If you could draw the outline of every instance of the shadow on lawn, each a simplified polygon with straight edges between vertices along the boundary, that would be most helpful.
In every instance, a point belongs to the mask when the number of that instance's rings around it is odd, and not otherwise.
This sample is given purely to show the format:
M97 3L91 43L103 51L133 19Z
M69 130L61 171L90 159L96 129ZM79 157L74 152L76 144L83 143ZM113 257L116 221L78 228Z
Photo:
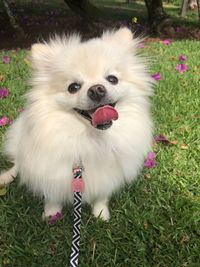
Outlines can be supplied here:
M23 48L29 47L32 43L47 39L56 33L59 34L67 34L76 31L83 33L83 36L88 37L93 37L100 34L105 27L105 23L101 25L99 22L97 29L90 27L90 29L83 27L84 24L82 20L73 14L67 7L64 1L56 0L58 1L43 1L37 4L29 1L17 3L17 1L11 4L11 9L17 17L19 23L22 27L26 35L26 38L22 40L17 38L16 34L10 25L7 15L3 8L2 4L0 2L0 49L13 49L18 47ZM139 33L140 34L151 36L149 32L146 20L147 15L145 6L137 3L133 3L129 5L120 3L114 4L109 1L101 1L103 2L96 1L100 8L106 12L112 20L108 21L107 26L111 27L114 25L127 25L133 28L133 31L137 30L140 26ZM161 38L184 39L195 39L200 40L200 30L197 28L195 23L186 24L183 27L182 23L184 22L175 17L175 28L180 29L166 36L161 36ZM131 21L132 17L137 17L142 25L132 24Z

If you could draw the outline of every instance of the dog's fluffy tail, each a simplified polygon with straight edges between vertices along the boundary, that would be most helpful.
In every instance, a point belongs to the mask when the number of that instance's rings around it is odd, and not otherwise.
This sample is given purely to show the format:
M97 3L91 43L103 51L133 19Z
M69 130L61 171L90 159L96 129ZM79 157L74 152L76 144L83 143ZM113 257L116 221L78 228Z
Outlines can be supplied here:
M4 171L1 173L0 174L0 185L6 185L12 182L17 175L17 168L16 163L13 167L6 171Z

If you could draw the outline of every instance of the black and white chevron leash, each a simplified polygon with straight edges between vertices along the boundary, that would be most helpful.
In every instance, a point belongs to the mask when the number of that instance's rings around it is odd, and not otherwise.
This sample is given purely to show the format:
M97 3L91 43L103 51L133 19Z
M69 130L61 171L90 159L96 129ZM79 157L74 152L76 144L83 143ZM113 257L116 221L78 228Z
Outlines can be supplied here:
M80 234L81 220L81 216L82 194L84 190L84 183L82 177L83 168L80 164L80 166L74 168L73 171L73 178L74 178L72 182L72 190L74 193L74 220L73 229L72 246L70 258L70 267L76 267L78 266L78 262L80 243Z

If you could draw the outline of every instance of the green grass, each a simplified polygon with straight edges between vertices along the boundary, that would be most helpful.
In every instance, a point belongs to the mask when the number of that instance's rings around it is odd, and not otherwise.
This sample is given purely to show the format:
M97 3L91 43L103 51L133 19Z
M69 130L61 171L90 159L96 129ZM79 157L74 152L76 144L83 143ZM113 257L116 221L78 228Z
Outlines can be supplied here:
M165 146L159 143L155 148L157 165L154 169L144 169L136 183L123 189L120 193L113 196L110 202L111 218L108 224L92 217L90 208L86 206L83 209L80 260L80 267L94 266L99 267L111 266L132 267L200 267L200 173L198 164L200 147L199 142L200 130L198 113L200 104L199 95L200 54L198 42L192 41L181 42L174 42L168 46L158 43L147 44L145 48L141 50L143 54L150 56L152 62L151 67L151 73L160 71L161 79L155 88L155 95L153 99L153 112L155 124L155 134L165 134L169 139L179 141L176 145ZM64 219L52 227L41 221L42 202L29 194L25 188L18 187L18 178L9 187L6 195L0 197L0 267L37 267L68 266L71 242L73 213L70 207L64 208ZM0 59L0 75L5 76L0 87L8 87L10 91L9 97L0 101L0 117L6 115L13 119L17 116L19 107L24 103L22 95L28 89L26 82L29 76L28 66L25 60L28 51L23 50L17 53L4 51L0 53L0 58L5 54L11 56L11 62L7 65L2 64ZM175 71L179 54L185 54L188 58L186 63L189 67L189 71L181 75ZM1 155L0 162L0 170L9 165ZM0 139L2 143L6 127L0 127ZM187 144L188 150L181 149L181 144Z

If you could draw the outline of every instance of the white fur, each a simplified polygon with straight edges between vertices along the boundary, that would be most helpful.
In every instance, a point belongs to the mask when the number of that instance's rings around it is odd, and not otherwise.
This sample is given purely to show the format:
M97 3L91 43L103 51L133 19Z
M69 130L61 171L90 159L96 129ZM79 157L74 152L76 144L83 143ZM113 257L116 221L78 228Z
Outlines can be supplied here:
M121 29L115 32L107 32L102 37L83 42L76 36L61 39L56 37L47 44L37 44L32 47L32 57L33 71L32 88L27 95L27 103L25 109L9 129L6 136L5 151L15 163L15 173L17 168L20 175L21 184L26 184L34 193L45 197L46 217L54 213L56 208L61 211L62 204L73 201L73 195L71 191L72 169L81 159L85 169L83 176L85 183L85 191L82 199L93 206L93 212L97 217L99 213L105 219L109 219L109 213L107 209L107 202L112 193L119 189L124 183L133 181L142 167L144 158L150 148L152 139L152 123L149 108L149 102L148 98L152 93L151 87L152 81L142 61L136 54L137 40L133 40L130 31L126 29ZM117 102L116 107L119 117L108 130L98 130L73 110L74 107L82 109L91 109L93 104L88 100L87 89L95 84L103 84L108 92L108 98ZM70 94L67 90L68 85L74 81L83 83L81 90L74 94ZM115 85L110 84L105 78L108 74L115 74L119 79L119 83ZM10 170L5 181L5 173L0 178L0 184L6 183L11 175Z

